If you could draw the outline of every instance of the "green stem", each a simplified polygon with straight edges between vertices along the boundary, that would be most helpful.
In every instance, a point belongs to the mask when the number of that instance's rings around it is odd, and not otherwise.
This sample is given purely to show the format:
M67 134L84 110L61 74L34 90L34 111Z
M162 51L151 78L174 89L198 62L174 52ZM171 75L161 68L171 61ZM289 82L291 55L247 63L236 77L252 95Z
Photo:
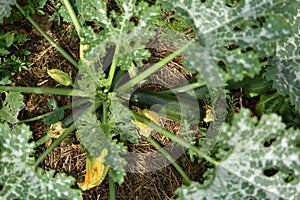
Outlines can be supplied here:
M186 185L190 185L191 181L191 180L181 167L179 166L169 153L162 148L161 147L150 135L147 139L151 142L150 143L164 155L172 164L175 168L181 175L183 178Z
M71 133L76 129L75 123L72 123L66 130L63 134L58 137L46 150L39 156L35 163L33 167L36 168L40 163L41 162L45 159L48 154L57 146Z
M63 95L69 96L73 96L88 97L88 95L83 92L79 90L64 88L44 88L30 87L12 86L0 86L0 91L7 91L25 93L44 94Z
M116 200L116 191L115 184L112 177L110 175L109 177L109 188L110 200Z
M101 115L102 119L102 124L106 124L107 122L107 117L108 107L106 103L105 102L102 106L102 110L103 108L102 113L102 117Z
M78 67L78 65L74 58L73 58L63 49L57 44L55 42L43 29L41 29L39 25L29 16L27 16L25 12L20 5L16 2L15 1L15 5L20 11L29 22L42 34L42 36L46 38L50 44L56 48L66 59L76 67Z
M198 155L198 156L203 158L217 166L218 164L219 166L219 162L215 160L209 156L205 152L198 148L192 145L188 142L181 138L171 133L165 129L159 126L152 122L148 119L140 115L135 112L130 110L130 111L135 119L153 129L167 137L181 145L186 148L190 149Z
M27 119L21 120L16 123L23 123L30 122L42 119L47 116L51 114L52 112L52 111L38 116ZM64 106L63 106L59 108L65 110L70 108L72 107L72 103L68 104Z
M260 104L264 105L273 100L281 96L279 93L274 93L270 95L268 95L268 97L264 99L259 101L259 105Z
M165 90L159 92L157 93L166 94L172 94L181 93L193 90L197 88L205 86L207 84L204 82L198 82L194 83L187 85L182 86L177 88Z
M129 81L123 85L116 89L116 92L122 93L124 92L133 86L139 83L147 77L152 74L165 65L170 61L183 52L195 41L193 40L192 40L182 47L165 58L160 61L133 78Z
M62 0L64 5L65 5L68 12L71 18L76 30L77 34L80 36L80 31L81 27L79 21L78 21L75 13L69 1L67 0Z
M35 142L36 146L39 146L45 143L50 139L52 138L47 134L45 135Z
M65 131L65 132L58 137L38 158L35 163L33 167L36 168L39 164L41 162L45 159L47 155L53 151L53 149L57 146L71 133L76 129L76 122L73 122ZM93 112L91 111L96 110L104 103L100 101L92 105L87 109L85 113L88 112Z
M116 69L117 65L117 58L119 51L119 46L116 46L116 47L113 60L112 62L108 76L108 79L107 90L109 90L112 84Z

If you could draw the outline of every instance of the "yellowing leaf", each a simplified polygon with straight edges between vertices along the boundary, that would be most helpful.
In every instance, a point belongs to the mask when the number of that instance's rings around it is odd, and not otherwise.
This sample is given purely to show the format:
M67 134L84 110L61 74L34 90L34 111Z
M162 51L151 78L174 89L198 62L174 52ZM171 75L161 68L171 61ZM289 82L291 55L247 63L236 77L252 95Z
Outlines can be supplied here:
M47 70L48 75L52 78L57 82L62 85L67 86L72 85L72 79L70 75L58 69L49 69L51 70Z
M205 107L206 111L206 115L204 119L202 120L207 123L210 122L214 121L214 112L212 107L207 105Z
M159 115L156 113L152 111L145 109L144 110L137 112L140 114L145 117L149 119L153 122L158 125L160 125L159 120ZM149 137L153 129L142 123L136 120L135 121L135 122L140 129L140 134L146 137Z
M100 185L103 181L108 171L109 167L103 164L108 153L107 149L103 149L100 156L96 158L92 158L92 159L87 158L86 163L86 173L84 182L80 183L78 183L78 185L83 191L88 190L92 188Z
M67 128L63 128L62 122L58 122L56 123L51 125L49 131L48 130L47 135L51 137L52 138L58 138L66 129Z

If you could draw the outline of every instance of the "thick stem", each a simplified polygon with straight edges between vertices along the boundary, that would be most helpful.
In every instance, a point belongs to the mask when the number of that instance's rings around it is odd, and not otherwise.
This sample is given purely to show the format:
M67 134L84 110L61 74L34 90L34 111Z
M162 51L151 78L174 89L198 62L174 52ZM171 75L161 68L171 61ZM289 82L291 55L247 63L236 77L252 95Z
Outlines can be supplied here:
M102 106L102 110L103 108L102 113L102 117L101 115L102 119L102 124L106 124L108 120L107 119L108 106L105 102Z
M0 86L0 91L7 91L25 93L44 94L63 95L69 96L73 96L88 97L88 95L83 92L79 90L64 88L44 88L30 87L12 86Z
M107 90L109 90L112 84L116 69L117 65L117 58L119 51L119 46L116 46L116 47L113 60L111 65L108 77L108 81Z
M177 56L184 52L194 41L195 40L192 40L182 47L165 58L160 61L133 78L129 81L123 85L116 89L116 92L122 93L124 92L133 86L140 83L143 80L147 77L155 72Z
M207 84L204 82L195 82L197 83L192 83L188 85L185 85L177 88L166 90L164 90L157 93L166 94L171 94L182 93L190 91L195 89L201 87L205 86Z
M81 37L80 36L81 25L80 24L74 11L74 10L71 5L69 1L70 0L62 0L68 12L75 27L75 29L80 39L80 59L84 59L84 54L83 52L86 47L86 46L81 44L81 43L84 39Z
M161 152L172 164L175 168L181 175L183 178L186 185L190 185L191 181L191 179L189 177L184 171L176 162L169 153L162 148L161 147L151 136L147 138L153 146Z
M110 200L116 200L116 190L114 181L112 177L110 175L109 177L109 188Z
M35 142L35 143L37 147L45 143L52 138L47 134L41 138Z
M80 31L81 27L79 21L78 21L75 13L69 1L70 0L62 0L64 5L65 5L70 16L75 27L77 34L80 35Z
M66 59L76 67L78 67L78 65L74 58L72 57L63 49L57 44L55 42L44 30L40 28L40 27L30 16L26 16L26 14L25 12L20 5L16 2L15 5L20 11L29 22L42 34L42 36L46 38L50 44L56 48Z

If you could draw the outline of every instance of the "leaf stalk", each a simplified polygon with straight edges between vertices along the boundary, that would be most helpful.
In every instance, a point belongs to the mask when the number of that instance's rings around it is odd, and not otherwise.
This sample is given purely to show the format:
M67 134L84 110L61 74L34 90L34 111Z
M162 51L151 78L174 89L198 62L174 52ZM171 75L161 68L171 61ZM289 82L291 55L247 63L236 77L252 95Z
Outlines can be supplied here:
M49 43L59 51L68 61L76 67L78 68L78 64L74 58L72 57L63 49L40 27L30 16L27 16L25 12L20 5L16 2L15 1L15 5L28 21L40 32L45 39L47 39Z
M175 168L181 175L183 178L186 185L190 185L191 183L191 179L189 177L184 171L176 162L169 153L162 148L161 147L150 135L147 139L151 142L150 143L164 155L172 164Z
M132 115L135 119L153 129L167 137L181 145L186 148L191 150L196 153L196 155L205 159L209 162L212 163L217 166L219 165L219 162L215 160L211 157L207 155L207 153L196 147L192 145L188 142L183 139L178 137L171 133L167 130L157 125L148 119L142 116L131 110L130 111Z
M184 52L194 41L195 40L192 40L190 41L179 49L174 52L160 61L136 76L129 81L123 85L116 89L116 92L122 93L124 92L133 86L137 84L138 84L147 77L155 72L177 56Z
M25 93L44 94L63 95L69 96L73 96L88 97L88 95L83 92L79 90L72 89L66 88L45 88L31 87L13 86L0 86L0 91L7 91Z
M76 123L72 123L66 130L63 134L58 137L46 150L40 155L33 166L35 168L37 168L40 163L44 160L49 153L65 139L68 135L74 131L76 127L75 124Z

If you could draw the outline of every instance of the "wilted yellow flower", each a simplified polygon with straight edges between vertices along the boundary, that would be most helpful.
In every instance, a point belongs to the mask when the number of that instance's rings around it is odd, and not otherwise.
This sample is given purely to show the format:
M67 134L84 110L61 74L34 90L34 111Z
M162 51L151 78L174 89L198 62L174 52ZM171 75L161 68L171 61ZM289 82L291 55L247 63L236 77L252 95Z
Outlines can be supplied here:
M48 136L50 136L52 138L58 138L66 129L67 128L63 128L63 126L62 122L58 122L56 123L51 125L49 131L47 132Z
M159 115L155 112L151 111L147 109L144 109L144 110L137 112L140 114L145 117L149 119L153 122L158 125L160 125L159 120ZM139 132L140 134L146 137L149 137L153 129L142 123L136 120L135 121L135 122L140 129Z
M72 79L71 75L68 74L58 69L49 69L51 70L47 70L48 75L52 78L57 82L62 85L67 86L72 85Z
M103 181L108 171L109 167L104 165L105 157L106 157L108 153L107 149L103 149L100 156L99 157L90 159L87 156L86 163L86 173L84 182L80 183L78 183L78 185L83 191L88 190L101 184Z
M207 123L210 122L214 121L214 111L212 107L208 105L205 105L206 113L206 115L204 119L202 120Z

